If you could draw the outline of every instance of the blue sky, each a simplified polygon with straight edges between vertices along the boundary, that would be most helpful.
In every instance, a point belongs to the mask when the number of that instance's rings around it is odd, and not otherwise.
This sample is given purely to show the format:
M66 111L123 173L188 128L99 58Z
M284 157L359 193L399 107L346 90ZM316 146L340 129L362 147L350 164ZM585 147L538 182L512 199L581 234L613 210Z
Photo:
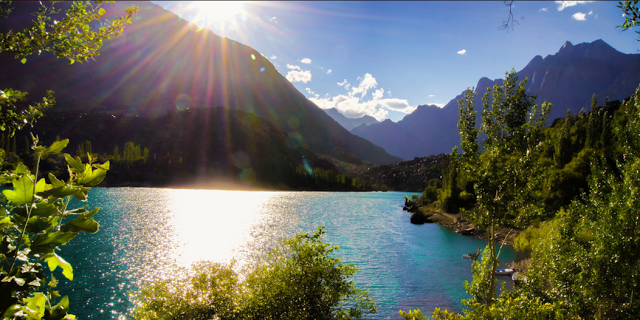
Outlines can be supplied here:
M271 60L279 72L290 80L299 91L323 108L335 107L348 117L373 116L380 120L388 118L396 122L422 104L444 105L468 87L475 86L481 77L500 78L510 69L521 70L536 55L544 56L556 53L566 40L576 44L601 39L622 53L640 53L636 33L615 28L625 21L616 2L557 1L553 2L515 1L513 7L514 18L518 23L513 30L506 31L499 28L510 12L503 2L433 2L333 2L230 2L208 4L202 1L190 3L165 1L155 3L202 27L252 47Z

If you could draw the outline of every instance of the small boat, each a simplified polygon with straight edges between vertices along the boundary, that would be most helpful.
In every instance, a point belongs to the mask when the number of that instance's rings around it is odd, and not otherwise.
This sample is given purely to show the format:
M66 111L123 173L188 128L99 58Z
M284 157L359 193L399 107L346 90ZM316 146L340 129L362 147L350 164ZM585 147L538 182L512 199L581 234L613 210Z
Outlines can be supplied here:
M500 270L496 270L495 274L498 275L510 275L515 272L514 271L513 269L498 269Z
M476 259L478 255L475 253L467 253L469 254L464 254L462 257L466 259Z

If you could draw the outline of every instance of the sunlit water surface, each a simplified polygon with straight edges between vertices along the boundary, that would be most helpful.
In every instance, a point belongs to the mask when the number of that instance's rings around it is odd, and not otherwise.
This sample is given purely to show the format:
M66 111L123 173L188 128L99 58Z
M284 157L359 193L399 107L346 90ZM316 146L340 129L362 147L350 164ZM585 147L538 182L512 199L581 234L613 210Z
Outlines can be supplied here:
M90 193L89 207L102 207L95 217L101 224L98 234L78 236L59 253L73 264L75 277L61 293L71 295L71 312L84 319L124 319L132 305L127 296L142 283L156 279L170 279L175 276L175 270L201 260L227 263L235 259L238 267L261 255L283 237L289 237L300 232L313 232L319 224L326 227L326 241L339 246L338 254L347 262L360 267L354 278L356 284L369 292L378 305L379 313L373 319L398 319L398 311L419 308L428 314L436 307L462 311L461 299L468 298L462 283L471 279L470 262L460 256L487 245L483 240L458 235L436 224L414 225L409 223L409 214L401 209L405 193L398 192L376 193L324 192L266 192L137 188L95 188ZM502 254L505 261L513 259L515 252L509 248Z

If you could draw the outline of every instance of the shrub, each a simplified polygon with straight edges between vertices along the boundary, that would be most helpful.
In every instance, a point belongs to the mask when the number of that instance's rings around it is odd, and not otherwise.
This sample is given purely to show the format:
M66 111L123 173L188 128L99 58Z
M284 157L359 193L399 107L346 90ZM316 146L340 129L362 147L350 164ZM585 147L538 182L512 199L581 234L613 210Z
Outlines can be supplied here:
M231 267L213 263L201 263L193 266L195 274L180 280L160 281L145 286L135 294L136 308L133 312L134 319L361 319L364 315L377 312L373 301L366 292L357 287L350 278L358 270L354 265L341 263L341 259L332 256L337 247L323 242L324 228L320 226L313 234L301 233L290 239L282 240L279 246L269 252L266 258L257 262L249 267L245 281L239 283L240 276L233 271Z

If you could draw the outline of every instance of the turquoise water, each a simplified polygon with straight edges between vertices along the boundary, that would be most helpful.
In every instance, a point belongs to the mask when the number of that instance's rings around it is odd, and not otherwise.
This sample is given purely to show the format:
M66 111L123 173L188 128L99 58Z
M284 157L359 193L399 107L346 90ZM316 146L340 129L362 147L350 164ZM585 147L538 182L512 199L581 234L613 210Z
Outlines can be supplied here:
M464 254L485 246L487 242L471 237L460 236L436 224L415 225L409 224L409 213L402 210L404 196L411 193L393 192L382 193L318 192L267 192L130 188L96 188L91 191L89 206L102 208L95 218L101 223L101 229L96 235L80 235L59 253L73 265L75 278L62 293L72 295L71 312L84 319L113 319L124 318L132 306L127 295L145 281L172 278L177 267L186 267L199 260L222 262L236 261L239 268L249 260L259 257L281 237L288 237L300 232L313 232L318 225L325 225L327 234L326 241L339 246L338 254L347 262L355 264L360 270L353 279L362 289L367 289L378 305L379 313L373 319L398 319L398 311L419 308L428 314L438 307L461 311L460 299L468 298L462 282L471 279L470 261L460 257ZM515 258L515 252L509 248L502 254L505 261Z

